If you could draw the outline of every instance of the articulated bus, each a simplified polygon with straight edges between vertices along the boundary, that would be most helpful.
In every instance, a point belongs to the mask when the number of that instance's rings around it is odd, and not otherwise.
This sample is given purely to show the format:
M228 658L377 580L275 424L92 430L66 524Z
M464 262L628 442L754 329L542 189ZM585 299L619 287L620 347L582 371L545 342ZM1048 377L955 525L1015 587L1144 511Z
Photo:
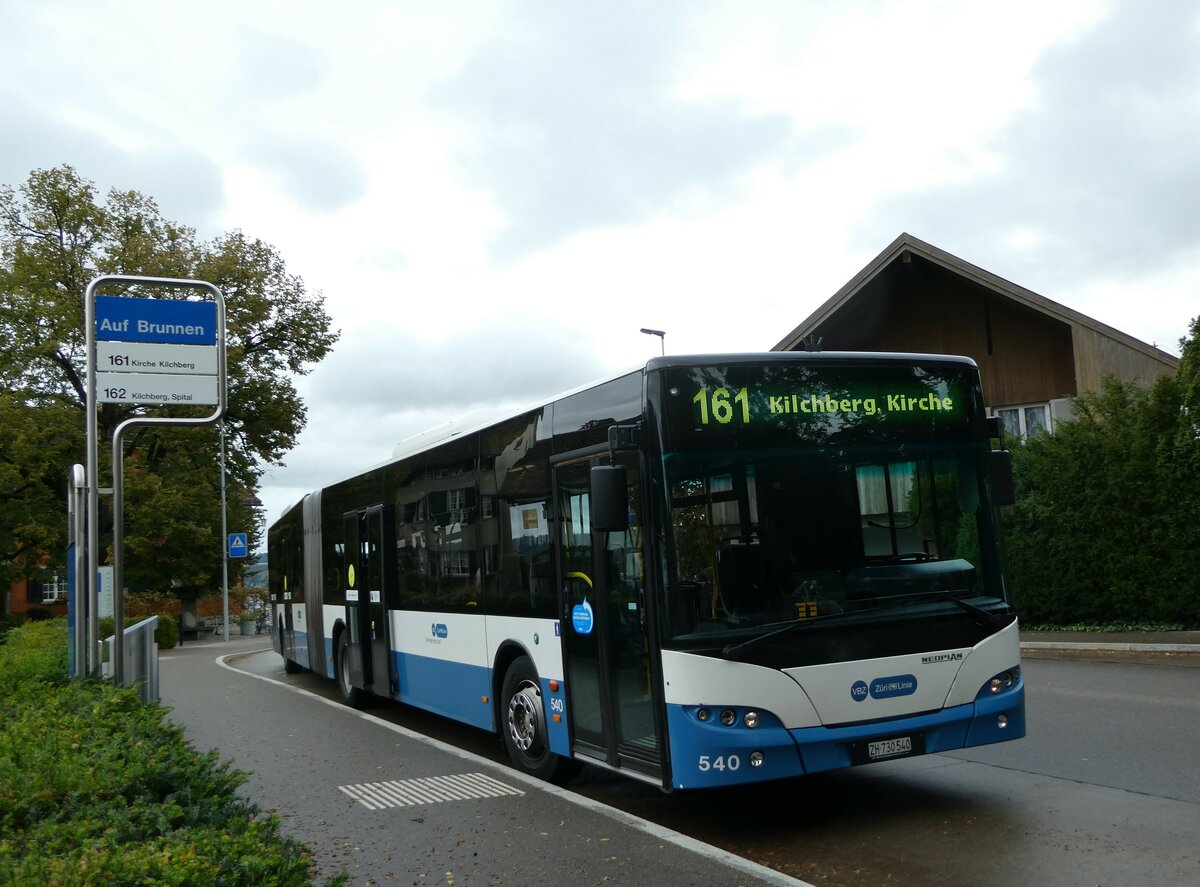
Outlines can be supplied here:
M987 418L976 364L962 356L826 352L655 357L643 367L494 420L452 424L399 445L390 460L311 493L287 510L269 530L269 580L275 643L289 673L306 669L333 680L344 703L356 706L378 696L498 733L515 767L544 779L560 778L586 761L673 791L771 780L1021 738L1026 733L1017 616L1006 597L998 544L998 507L1012 500L1011 464L998 421Z

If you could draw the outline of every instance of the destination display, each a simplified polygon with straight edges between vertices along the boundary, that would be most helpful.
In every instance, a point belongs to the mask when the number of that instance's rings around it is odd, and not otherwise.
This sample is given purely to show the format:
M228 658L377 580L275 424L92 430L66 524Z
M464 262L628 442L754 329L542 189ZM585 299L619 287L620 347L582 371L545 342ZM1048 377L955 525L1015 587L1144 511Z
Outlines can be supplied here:
M969 400L972 387L964 374L971 368L952 364L942 367L813 365L775 363L758 365L701 366L666 370L667 424L673 447L687 446L687 439L733 434L742 437L764 435L819 440L850 432L868 437L888 437L937 425L943 435L948 427L968 428L975 411Z

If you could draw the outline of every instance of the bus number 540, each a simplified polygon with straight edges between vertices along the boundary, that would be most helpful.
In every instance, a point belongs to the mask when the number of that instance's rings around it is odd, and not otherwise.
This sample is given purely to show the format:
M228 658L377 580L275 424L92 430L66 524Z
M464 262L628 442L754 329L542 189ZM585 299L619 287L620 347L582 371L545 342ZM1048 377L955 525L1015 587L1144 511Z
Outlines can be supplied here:
M727 769L731 771L737 771L740 767L740 757L736 755L723 756L719 755L717 756L701 755L698 760L698 768L702 773L710 770L723 771Z

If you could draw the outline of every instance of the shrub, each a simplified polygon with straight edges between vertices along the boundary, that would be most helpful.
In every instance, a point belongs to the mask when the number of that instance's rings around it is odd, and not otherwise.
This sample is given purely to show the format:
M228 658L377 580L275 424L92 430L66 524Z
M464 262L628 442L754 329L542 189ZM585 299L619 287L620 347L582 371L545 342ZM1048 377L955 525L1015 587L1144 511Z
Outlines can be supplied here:
M1200 511L1200 438L1187 420L1176 379L1161 379L1149 388L1107 379L1101 392L1078 398L1075 419L1013 448L1018 501L1006 515L1009 567L1013 597L1023 621L1054 623L1161 622L1200 626L1200 525L1195 518Z
M307 847L279 833L277 817L262 815L258 807L236 793L247 777L211 753L199 754L157 704L142 704L134 691L92 680L70 681L65 676L66 629L62 619L15 628L0 655L0 773L0 883L29 887L36 885L263 885L306 887L313 884Z
M7 634L5 643L0 646L0 692L9 693L24 683L33 682L61 681L67 678L67 635L65 619L30 621L11 629Z

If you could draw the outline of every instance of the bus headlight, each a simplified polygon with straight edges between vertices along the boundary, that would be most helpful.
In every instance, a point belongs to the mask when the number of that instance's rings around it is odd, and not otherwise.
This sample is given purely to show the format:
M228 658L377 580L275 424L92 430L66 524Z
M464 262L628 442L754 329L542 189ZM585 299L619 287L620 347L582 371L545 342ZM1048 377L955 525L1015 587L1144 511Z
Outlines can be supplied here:
M754 768L760 767L764 762L764 754L760 751L755 751L750 754L748 759L751 767Z
M720 722L725 726L733 726L737 720L737 716L735 711L731 709L723 709L720 714Z
M758 711L747 711L743 717L743 725L751 730L757 727L760 721L760 717Z
M992 678L991 678L987 685L988 689L993 693L997 693L1010 688L1020 679L1020 666L1015 667Z

